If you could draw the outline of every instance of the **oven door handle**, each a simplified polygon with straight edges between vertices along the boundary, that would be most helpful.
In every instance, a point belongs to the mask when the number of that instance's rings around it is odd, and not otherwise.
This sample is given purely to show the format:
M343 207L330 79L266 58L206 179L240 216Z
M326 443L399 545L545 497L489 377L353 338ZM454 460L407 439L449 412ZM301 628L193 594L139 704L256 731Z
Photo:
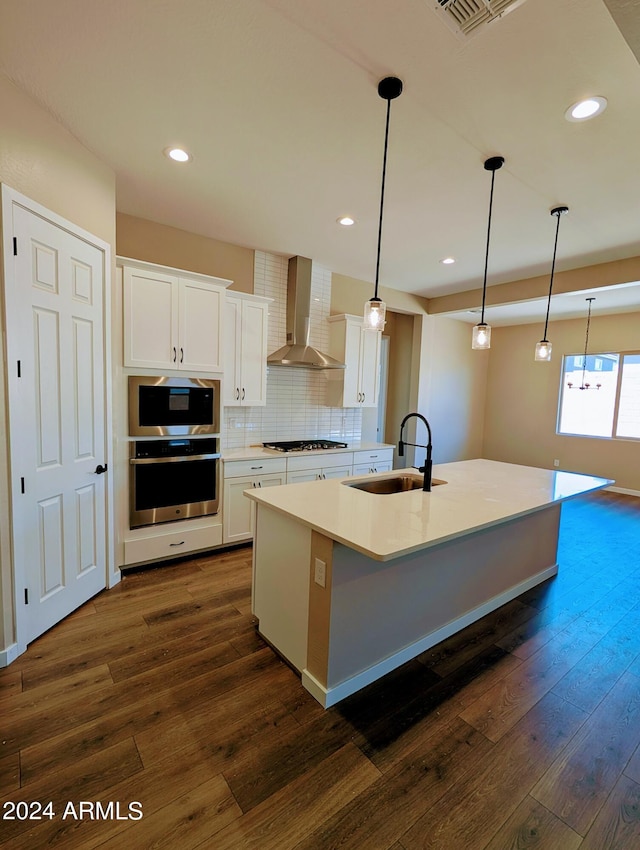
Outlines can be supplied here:
M220 459L220 453L211 453L209 454L183 456L177 456L153 458L130 458L128 462L132 465L159 463L184 462L188 462L200 460Z

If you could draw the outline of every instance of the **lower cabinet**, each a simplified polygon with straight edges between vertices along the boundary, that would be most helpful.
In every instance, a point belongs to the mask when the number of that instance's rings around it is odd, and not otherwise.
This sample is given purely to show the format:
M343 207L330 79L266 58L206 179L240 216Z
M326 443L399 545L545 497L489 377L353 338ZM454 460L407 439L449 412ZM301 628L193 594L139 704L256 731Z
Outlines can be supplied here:
M353 475L364 475L372 473L392 471L393 465L393 449L381 449L377 450L359 451L354 452L353 459Z
M380 450L328 453L301 453L294 456L248 460L232 460L224 462L223 521L223 545L251 540L253 535L253 521L254 503L243 495L250 488L275 486L334 478L344 478L354 475L365 475L375 472L391 471L393 464L393 448L378 449Z
M334 478L343 478L351 475L352 469L351 465L346 466L332 467L321 467L293 472L287 474L287 483L296 483L319 480Z
M254 504L243 495L245 491L253 487L266 487L286 484L286 459L268 459L257 461L233 461L224 463L223 528L223 543L228 544L250 540L253 535L253 516Z
M153 527L152 532L146 529L139 536L124 541L124 565L134 565L161 559L168 559L175 558L181 555L217 547L222 544L222 525L215 519L208 525L190 526L188 520ZM203 520L196 520L198 524Z
M296 483L333 478L342 478L352 475L353 452L324 455L320 459L319 455L293 457L288 459L287 466L287 483Z
M392 462L376 462L376 465L368 464L353 465L353 476L360 476L378 472L387 472L392 470Z

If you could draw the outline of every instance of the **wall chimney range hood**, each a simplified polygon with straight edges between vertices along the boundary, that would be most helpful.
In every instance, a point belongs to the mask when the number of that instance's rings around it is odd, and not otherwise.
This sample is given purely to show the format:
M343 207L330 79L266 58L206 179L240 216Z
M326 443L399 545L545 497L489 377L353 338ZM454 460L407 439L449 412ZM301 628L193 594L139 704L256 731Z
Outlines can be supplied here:
M306 257L294 256L289 259L288 273L286 320L286 334L287 344L267 357L267 366L281 366L323 370L328 369L345 369L345 364L321 352L309 345L311 293L311 273L312 261Z

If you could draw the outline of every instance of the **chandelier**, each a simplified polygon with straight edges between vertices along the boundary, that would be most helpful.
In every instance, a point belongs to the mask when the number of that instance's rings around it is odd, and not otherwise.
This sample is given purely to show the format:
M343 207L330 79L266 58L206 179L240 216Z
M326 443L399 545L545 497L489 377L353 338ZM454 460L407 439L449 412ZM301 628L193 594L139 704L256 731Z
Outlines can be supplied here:
M581 385L578 387L569 381L567 385L569 389L576 388L582 390L597 389L598 391L601 387L600 382L593 386L585 382L585 377L587 358L588 341L591 312L591 303L596 297L590 297L585 300L589 302L586 329L584 354L582 360L582 378Z

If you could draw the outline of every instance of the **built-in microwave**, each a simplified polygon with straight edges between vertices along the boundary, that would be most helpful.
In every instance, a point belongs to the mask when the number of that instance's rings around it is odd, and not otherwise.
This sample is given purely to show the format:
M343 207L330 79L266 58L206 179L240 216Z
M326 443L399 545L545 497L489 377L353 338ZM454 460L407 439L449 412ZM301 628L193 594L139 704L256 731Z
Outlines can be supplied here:
M129 435L135 437L157 437L219 434L220 410L220 381L215 379L188 377L129 376Z

